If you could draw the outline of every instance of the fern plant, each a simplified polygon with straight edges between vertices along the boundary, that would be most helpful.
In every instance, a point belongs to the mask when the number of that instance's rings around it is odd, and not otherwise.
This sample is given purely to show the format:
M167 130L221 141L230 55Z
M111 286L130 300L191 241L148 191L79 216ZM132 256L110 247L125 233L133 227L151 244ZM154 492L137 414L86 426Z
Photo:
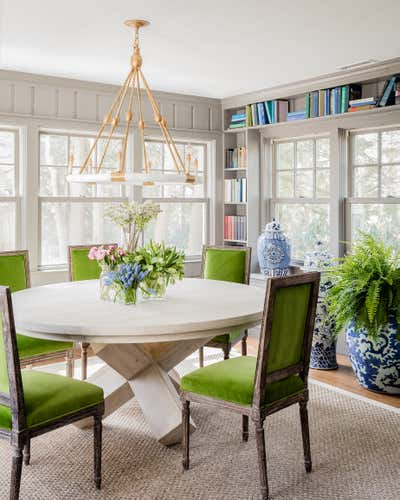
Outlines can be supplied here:
M336 320L336 333L339 334L350 322L355 321L356 329L365 328L368 336L375 339L383 327L387 324L389 317L394 317L400 324L400 254L391 247L376 239L372 235L361 233L360 238L352 247L352 252L341 260L341 264L328 272L334 285L328 292L327 298L329 310Z

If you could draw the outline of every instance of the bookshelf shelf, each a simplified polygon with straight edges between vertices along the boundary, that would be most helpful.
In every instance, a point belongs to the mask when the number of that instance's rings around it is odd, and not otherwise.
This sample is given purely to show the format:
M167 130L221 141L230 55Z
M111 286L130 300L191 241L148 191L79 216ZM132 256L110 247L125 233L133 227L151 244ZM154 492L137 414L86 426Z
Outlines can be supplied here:
M247 241L243 240L228 239L224 239L224 242L229 243L234 243L243 244L243 245L247 244Z
M224 168L224 171L227 172L234 172L247 171L247 168Z
M225 205L241 205L246 206L247 204L247 202L224 202Z
M400 110L400 104L394 105L383 107L378 107L373 109L363 110L352 113L353 112L340 113L332 115L311 118L307 118L302 120L285 121L264 125L260 125L232 130L233 129L226 129L225 133L229 134L234 133L238 133L238 129L243 133L248 131L255 130L267 129L291 125L294 126L312 122L313 123L337 120L340 120L344 118L354 118L354 116L367 116L382 113L394 112Z

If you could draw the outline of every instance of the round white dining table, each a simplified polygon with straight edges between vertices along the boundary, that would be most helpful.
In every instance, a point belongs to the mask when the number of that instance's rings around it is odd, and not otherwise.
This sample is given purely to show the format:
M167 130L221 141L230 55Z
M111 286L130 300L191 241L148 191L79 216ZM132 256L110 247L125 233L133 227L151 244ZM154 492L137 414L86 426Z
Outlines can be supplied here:
M181 440L181 407L176 387L180 379L174 368L187 357L215 336L236 329L246 329L261 323L265 292L259 288L240 284L219 281L188 278L168 288L166 296L162 299L144 301L135 305L124 305L102 300L99 296L99 282L95 280L70 282L35 287L14 293L12 297L17 332L38 338L90 343L96 355L105 362L104 366L87 379L103 388L105 395L105 416L109 415L127 401L135 396L151 429L159 441L167 445L173 444Z

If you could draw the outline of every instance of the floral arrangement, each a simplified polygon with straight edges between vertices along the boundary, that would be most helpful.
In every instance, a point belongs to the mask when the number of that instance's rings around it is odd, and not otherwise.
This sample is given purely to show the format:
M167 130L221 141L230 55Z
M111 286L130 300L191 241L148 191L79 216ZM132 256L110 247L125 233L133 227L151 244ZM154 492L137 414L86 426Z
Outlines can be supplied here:
M167 286L175 283L183 278L184 272L184 253L174 247L167 246L163 243L155 243L151 241L146 245L132 252L126 251L122 248L114 245L95 247L91 248L88 255L89 259L97 261L102 270L100 279L101 287L101 298L130 304L137 302L140 296L145 299L162 297L165 293Z
M117 205L110 205L105 210L105 218L113 222L120 227L121 227L124 234L126 251L129 252L134 252L138 244L140 236L146 225L152 220L156 218L161 211L160 205L150 201L142 203L125 201Z

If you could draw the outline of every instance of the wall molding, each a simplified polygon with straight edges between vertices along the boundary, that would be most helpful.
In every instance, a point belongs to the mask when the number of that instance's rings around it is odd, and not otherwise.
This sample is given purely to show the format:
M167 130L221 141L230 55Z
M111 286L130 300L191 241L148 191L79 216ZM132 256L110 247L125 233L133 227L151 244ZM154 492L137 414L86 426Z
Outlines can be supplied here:
M5 70L0 70L0 116L25 118L54 119L63 121L82 123L99 123L111 105L119 87L114 85L18 72ZM155 91L154 96L162 112L166 117L171 129L184 131L209 132L221 133L222 129L221 116L221 101L217 99ZM143 95L143 108L144 120L148 122L149 128L155 127L152 110L147 96ZM126 115L122 108L121 119Z

